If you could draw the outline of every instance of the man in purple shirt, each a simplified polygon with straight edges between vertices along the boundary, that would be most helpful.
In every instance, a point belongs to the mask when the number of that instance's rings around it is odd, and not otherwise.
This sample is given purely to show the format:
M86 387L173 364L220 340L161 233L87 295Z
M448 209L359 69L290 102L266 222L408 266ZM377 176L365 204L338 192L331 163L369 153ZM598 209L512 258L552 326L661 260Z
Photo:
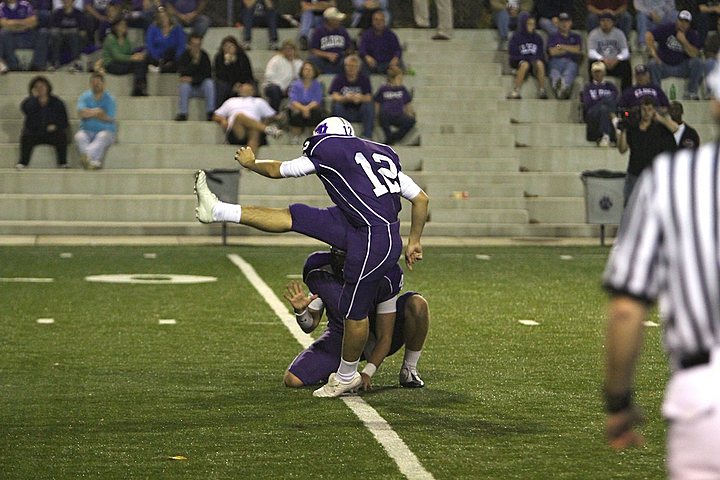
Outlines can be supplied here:
M646 43L651 59L648 65L654 85L661 85L661 79L668 77L679 77L689 79L684 99L699 100L698 88L702 79L703 69L703 63L700 57L700 50L702 46L699 35L691 26L692 16L689 11L683 10L679 14L676 22L662 25L653 30L646 33Z
M15 52L17 48L34 49L30 67L31 71L40 71L46 69L48 37L46 29L37 30L38 20L32 5L26 0L6 0L0 4L0 51L9 70L19 70L19 63Z
M207 0L166 0L165 5L168 10L179 22L183 26L192 28L192 33L197 35L203 38L210 25L210 18L202 14L207 4Z
M401 169L399 157L391 147L356 137L352 125L340 117L330 117L321 122L304 144L302 156L290 161L263 160L257 161L251 149L242 146L234 156L242 166L268 178L300 177L316 173L336 207L318 208L297 204L282 209L234 205L221 202L208 190L204 171L197 172L195 186L198 202L196 217L203 223L229 221L276 233L295 231L319 240L347 252L343 275L344 281L337 310L345 321L341 362L336 374L331 374L327 384L313 393L320 397L335 397L358 387L362 382L357 366L369 333L368 315L383 277L395 265L402 249L399 227L400 196L412 202L410 232L405 257L408 268L423 257L420 239L427 215L428 196Z
M372 26L361 33L359 41L359 55L363 59L367 74L374 73L385 74L390 66L397 66L404 70L401 58L402 54L402 50L397 35L386 26L386 20L384 12L378 9L372 16Z
M616 115L618 91L614 84L605 80L606 72L606 65L601 61L596 61L591 66L591 80L585 85L581 95L581 102L583 110L583 118L586 124L586 140L597 142L598 146L607 147L616 140L615 130L610 119Z
M666 95L658 85L654 85L651 80L650 73L646 65L642 64L638 64L635 68L635 84L624 90L618 103L618 106L624 108L640 107L642 98L647 96L655 98L658 108L661 113L665 113L670 105L669 101Z
M571 31L572 25L572 19L568 13L563 12L558 15L558 30L549 36L547 43L547 52L549 60L549 74L551 85L558 99L570 99L571 89L578 72L578 67L582 57L582 41L580 35Z
M363 136L368 139L372 139L375 113L373 105L371 84L369 78L360 71L361 63L360 58L356 55L350 55L344 60L345 71L335 76L328 90L329 95L332 102L332 114L346 119L353 122L363 122Z
M337 74L343 71L343 61L352 44L351 39L347 31L340 23L346 18L346 15L333 6L324 11L323 15L325 23L314 30L309 44L310 54L307 60L314 64L321 73L332 73Z
M380 87L374 97L379 122L384 132L386 144L392 145L404 138L416 123L415 112L411 104L412 96L403 84L403 74L399 67L393 66L388 69L387 77L388 82Z

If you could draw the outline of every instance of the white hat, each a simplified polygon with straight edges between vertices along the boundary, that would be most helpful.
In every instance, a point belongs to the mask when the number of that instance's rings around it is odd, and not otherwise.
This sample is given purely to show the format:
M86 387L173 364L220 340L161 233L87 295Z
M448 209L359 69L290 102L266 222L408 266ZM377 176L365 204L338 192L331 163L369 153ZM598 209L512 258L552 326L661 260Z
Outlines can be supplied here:
M341 21L345 19L347 15L341 12L335 7L328 7L323 13L323 17L330 20L337 20Z
M692 21L692 14L687 10L683 10L679 13L678 17L680 20L684 20L690 22Z

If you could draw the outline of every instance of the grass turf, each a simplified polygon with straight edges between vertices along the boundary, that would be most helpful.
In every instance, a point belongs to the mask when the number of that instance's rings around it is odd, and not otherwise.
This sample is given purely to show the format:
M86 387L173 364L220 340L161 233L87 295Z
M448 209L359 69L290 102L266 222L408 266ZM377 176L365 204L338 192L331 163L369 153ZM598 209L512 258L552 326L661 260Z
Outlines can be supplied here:
M240 253L280 297L288 275L299 274L309 248L273 247L1 247L0 277L53 277L54 283L0 283L0 478L198 478L403 478L394 463L341 401L313 399L310 389L290 390L281 386L281 375L300 347L236 267L225 258L228 253ZM604 446L602 437L603 413L599 394L605 298L598 283L608 250L600 248L491 247L485 248L426 248L424 261L406 275L406 288L424 293L432 309L430 334L419 366L427 387L419 391L396 388L402 352L388 359L374 379L376 390L362 395L392 426L436 479L663 478L664 426L658 412L667 373L658 329L649 329L638 378L638 398L648 414L647 447L617 455ZM217 276L217 283L182 285L137 285L88 283L84 276L109 273L191 274ZM519 319L537 320L539 327L520 326ZM53 325L37 325L37 318L54 318ZM177 319L177 325L158 325L158 319ZM144 251L157 253L155 260L143 257ZM476 254L490 255L490 260L476 259ZM61 252L72 252L72 258L60 258ZM188 460L169 459L180 454Z

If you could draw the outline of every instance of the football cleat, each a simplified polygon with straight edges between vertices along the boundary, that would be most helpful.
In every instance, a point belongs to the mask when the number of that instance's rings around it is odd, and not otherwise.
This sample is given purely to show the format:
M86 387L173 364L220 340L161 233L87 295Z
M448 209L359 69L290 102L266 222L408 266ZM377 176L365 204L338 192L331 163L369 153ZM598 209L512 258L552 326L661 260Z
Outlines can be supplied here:
M356 371L352 379L349 383L345 383L338 380L335 373L330 374L327 383L313 392L313 396L318 397L337 397L345 393L349 393L357 389L362 383L362 378L359 372Z
M399 382L402 387L409 388L424 388L424 383L422 379L421 379L417 370L404 367L400 370L399 378Z
M213 217L213 207L217 204L218 200L217 196L211 192L207 185L206 174L203 170L199 170L196 174L195 179L194 191L197 198L197 206L195 210L195 216L200 222L207 224L217 220Z

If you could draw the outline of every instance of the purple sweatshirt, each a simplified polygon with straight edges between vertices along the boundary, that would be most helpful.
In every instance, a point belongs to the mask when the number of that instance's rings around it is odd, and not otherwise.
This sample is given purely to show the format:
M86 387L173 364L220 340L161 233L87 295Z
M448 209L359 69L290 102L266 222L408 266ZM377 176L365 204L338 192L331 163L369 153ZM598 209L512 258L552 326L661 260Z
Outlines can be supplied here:
M509 52L509 58L511 65L523 60L531 62L545 59L544 52L544 43L542 38L537 32L529 33L527 30L527 22L530 15L526 12L521 12L518 17L518 22L516 32L510 39L508 48Z

